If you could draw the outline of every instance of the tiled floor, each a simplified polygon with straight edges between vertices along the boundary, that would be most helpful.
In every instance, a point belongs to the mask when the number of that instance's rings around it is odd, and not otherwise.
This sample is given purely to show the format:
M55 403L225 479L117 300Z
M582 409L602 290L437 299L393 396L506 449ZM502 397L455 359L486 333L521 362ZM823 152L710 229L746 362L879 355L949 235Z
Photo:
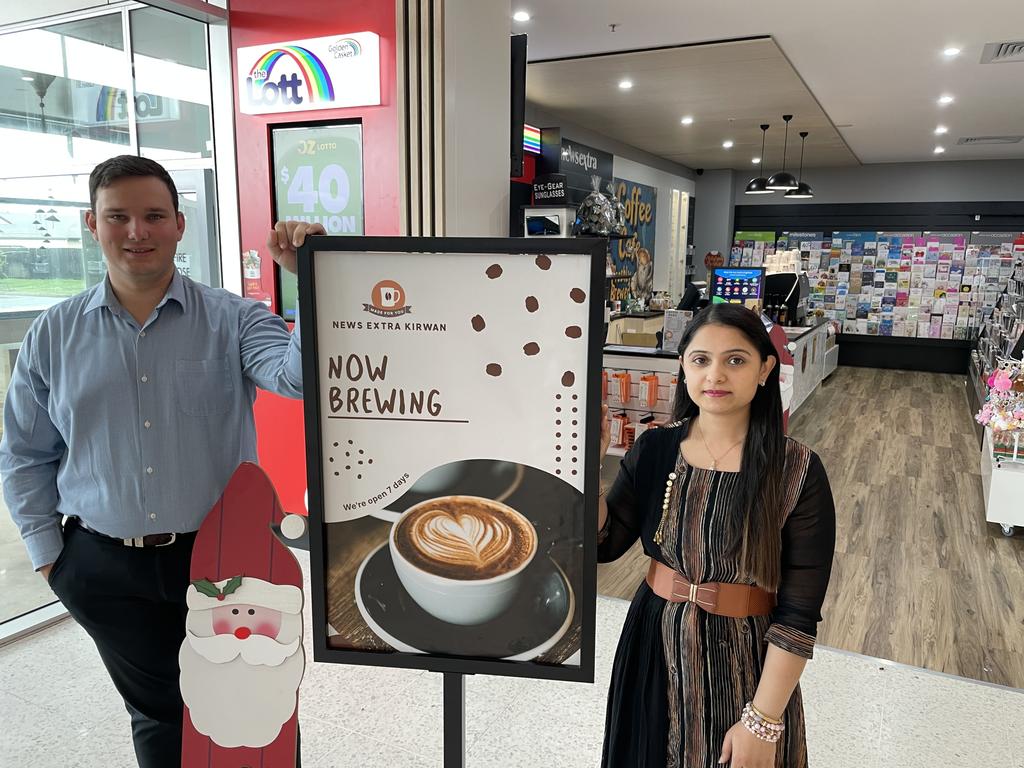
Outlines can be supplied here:
M820 647L804 676L811 761L813 768L982 768L1024 768L1024 731L1018 725L1024 706L1024 692L962 680ZM119 768L133 765L128 719L85 633L73 623L69 621L0 649L0 766L24 768ZM305 768L423 768L441 765L441 681L437 674L309 663L300 699ZM628 606L624 601L600 597L598 604L596 685L586 685L484 677L467 680L467 765L476 768L590 768L599 764L607 683L617 637Z

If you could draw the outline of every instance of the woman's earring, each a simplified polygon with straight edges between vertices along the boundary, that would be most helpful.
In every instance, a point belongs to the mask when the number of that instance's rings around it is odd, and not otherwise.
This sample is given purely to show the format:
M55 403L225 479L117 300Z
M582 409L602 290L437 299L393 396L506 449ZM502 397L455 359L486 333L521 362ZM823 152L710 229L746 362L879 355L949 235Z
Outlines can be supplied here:
M766 384L766 380L762 380L760 383L760 386L764 387Z

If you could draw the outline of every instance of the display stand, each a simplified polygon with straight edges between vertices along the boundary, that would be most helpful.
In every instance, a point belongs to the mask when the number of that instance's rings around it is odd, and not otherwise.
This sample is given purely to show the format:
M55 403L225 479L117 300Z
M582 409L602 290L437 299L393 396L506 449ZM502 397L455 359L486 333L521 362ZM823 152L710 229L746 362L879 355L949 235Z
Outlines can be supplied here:
M465 674L446 672L443 677L443 768L464 768L465 762Z
M992 431L986 428L980 459L980 463L987 521L999 524L1004 535L1013 537L1016 526L1024 526L1024 507L1019 502L1024 493L1024 456L1018 459L997 457L993 452Z

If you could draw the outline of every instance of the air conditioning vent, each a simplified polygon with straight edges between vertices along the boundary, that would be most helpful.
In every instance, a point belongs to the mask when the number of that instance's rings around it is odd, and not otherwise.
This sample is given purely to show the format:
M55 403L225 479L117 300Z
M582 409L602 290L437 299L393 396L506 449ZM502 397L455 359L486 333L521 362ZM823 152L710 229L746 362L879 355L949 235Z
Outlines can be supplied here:
M1005 42L995 42L986 44L983 51L980 63L984 64L993 63L1024 63L1024 41L1007 41Z
M1024 135L1006 135L1002 136L984 136L964 137L958 138L957 145L979 146L977 145L1000 145L1020 143L1024 139Z

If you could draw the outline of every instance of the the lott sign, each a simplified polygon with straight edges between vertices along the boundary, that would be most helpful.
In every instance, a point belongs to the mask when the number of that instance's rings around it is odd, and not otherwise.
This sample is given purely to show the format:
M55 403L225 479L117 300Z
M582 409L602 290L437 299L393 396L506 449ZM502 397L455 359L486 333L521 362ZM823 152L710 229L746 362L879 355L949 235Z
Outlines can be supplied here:
M238 96L241 112L248 114L293 112L380 104L380 66L379 35L369 32L349 34L247 47L237 49Z

